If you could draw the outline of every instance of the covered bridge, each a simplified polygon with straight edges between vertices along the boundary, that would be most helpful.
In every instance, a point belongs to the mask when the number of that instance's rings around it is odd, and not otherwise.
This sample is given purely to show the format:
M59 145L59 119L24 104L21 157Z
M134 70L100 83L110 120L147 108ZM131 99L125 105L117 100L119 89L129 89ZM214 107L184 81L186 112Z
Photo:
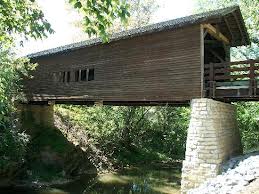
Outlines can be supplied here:
M222 164L229 158L242 152L241 142L236 120L236 111L234 105L216 101L212 99L228 102L239 100L259 100L258 78L259 74L259 60L250 60L238 62L230 62L230 48L250 44L249 38L239 7L236 6L181 18L119 33L112 36L110 43L103 44L100 39L94 39L29 55L32 62L37 62L39 65L34 73L34 79L25 80L25 92L31 105L25 105L22 109L25 115L33 115L35 122L45 125L50 125L54 124L53 108L52 104L57 103L82 104L93 104L98 103L116 105L150 105L173 104L185 104L192 100L192 112L188 131L185 158L183 162L181 187L183 193L198 186L207 179L215 177L220 171ZM50 104L50 106L36 106L38 105Z
M177 104L187 103L194 98L209 97L227 101L250 99L258 99L259 91L257 87L257 79L258 61L251 61L230 63L230 47L249 45L250 41L239 7L236 6L189 16L119 33L112 35L110 42L103 44L100 39L93 39L28 55L31 61L39 64L37 68L33 73L34 79L25 80L25 92L31 104L42 104L50 102L59 103L88 104L99 103L117 105L136 105ZM232 65L239 65L233 69ZM242 69L239 64L243 64Z

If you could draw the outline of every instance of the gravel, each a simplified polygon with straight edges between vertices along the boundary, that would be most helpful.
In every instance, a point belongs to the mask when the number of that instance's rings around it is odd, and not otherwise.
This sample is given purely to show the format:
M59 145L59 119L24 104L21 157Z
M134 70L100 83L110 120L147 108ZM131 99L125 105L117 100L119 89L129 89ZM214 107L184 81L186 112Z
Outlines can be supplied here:
M217 176L217 177L206 181L199 187L188 191L187 193L190 194L232 194L240 193L242 191L251 183L259 179L259 152L250 153L245 155L236 157L231 159L222 166L222 174Z

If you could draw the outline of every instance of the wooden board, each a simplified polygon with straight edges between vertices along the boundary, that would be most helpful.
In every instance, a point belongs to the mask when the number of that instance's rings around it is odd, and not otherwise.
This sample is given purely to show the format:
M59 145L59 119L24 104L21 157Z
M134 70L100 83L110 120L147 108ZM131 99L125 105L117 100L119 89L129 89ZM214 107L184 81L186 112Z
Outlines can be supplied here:
M41 99L40 101L55 99L54 96L58 96L69 100L70 97L87 101L132 102L185 102L201 96L202 81L201 66L200 26L197 25L175 30L156 33L118 41L107 44L99 45L51 56L38 58L36 61L39 65L34 73L34 79L26 82L26 92L32 101ZM74 78L75 71L94 68L94 80L76 82ZM58 82L53 80L53 74L60 72L70 72L71 77L69 83Z

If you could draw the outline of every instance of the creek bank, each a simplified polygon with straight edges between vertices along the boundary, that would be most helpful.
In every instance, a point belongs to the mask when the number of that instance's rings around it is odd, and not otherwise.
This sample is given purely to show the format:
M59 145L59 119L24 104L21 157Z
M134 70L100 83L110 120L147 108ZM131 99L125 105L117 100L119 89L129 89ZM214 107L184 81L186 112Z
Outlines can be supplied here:
M57 127L44 127L35 125L28 121L24 127L29 130L26 131L29 137L29 142L26 148L26 153L22 162L18 163L9 163L2 168L0 170L0 187L17 186L24 187L39 187L48 186L56 184L65 184L83 175L97 175L98 170L92 163L88 157L88 154L79 147L71 143L67 139L60 131Z
M12 187L16 186L34 188L48 187L54 185L63 185L68 184L76 180L82 176L96 177L100 173L110 172L114 170L112 162L106 157L104 153L97 148L91 141L83 130L74 126L62 119L57 115L54 116L54 127L48 127L35 124L35 123L29 114L21 125L28 135L29 141L26 150L26 154L22 163L9 163L5 169L0 169L0 187Z
M57 149L57 147L53 146L53 143L47 145L39 143L39 139L43 140L42 139L42 135L32 141L28 148L28 152L26 157L26 161L22 165L18 164L8 165L11 166L1 173L0 188L13 187L35 188L50 187L54 185L61 185L68 184L78 179L82 176L86 176L97 177L97 171L95 167L89 160L86 154L79 148L74 146L67 142L60 143L60 137L57 131L53 131L56 135L51 135L59 144L62 148L63 146L67 149ZM48 135L50 133L45 131Z
M56 128L58 128L63 135L67 140L68 141L76 147L78 147L86 155L89 160L95 167L98 172L99 173L103 173L115 170L114 165L115 162L111 159L106 156L105 153L96 146L94 144L88 136L87 132L79 127L70 123L68 118L64 117L64 115L61 115L57 113L55 113L54 118Z
M44 128L37 132L33 137L28 148L26 159L26 171L18 177L23 180L27 180L32 182L43 183L52 182L56 180L61 181L66 181L74 178L84 174L97 174L97 169L91 162L88 158L87 154L78 147L76 147L67 140L58 129L54 128Z
M245 155L236 157L231 159L223 165L222 169L223 173L215 178L211 179L207 181L197 188L191 190L186 193L191 194L208 194L212 193L217 194L227 194L248 193L246 189L251 186L254 182L258 182L259 178L259 152L250 153ZM253 186L251 193L255 193L253 192L259 190L259 184Z

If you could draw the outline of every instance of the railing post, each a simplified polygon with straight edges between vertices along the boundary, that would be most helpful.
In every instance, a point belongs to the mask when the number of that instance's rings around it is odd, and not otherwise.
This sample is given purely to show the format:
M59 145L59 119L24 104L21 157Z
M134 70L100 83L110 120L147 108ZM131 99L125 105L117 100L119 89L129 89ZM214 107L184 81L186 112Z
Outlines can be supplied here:
M250 66L250 71L249 76L250 80L249 91L249 95L251 96L256 95L256 85L255 80L256 82L255 77L255 68L254 61L251 61Z
M209 74L209 97L211 98L213 97L214 99L215 95L215 88L216 90L215 82L214 77L215 79L214 68L214 63L210 63Z

